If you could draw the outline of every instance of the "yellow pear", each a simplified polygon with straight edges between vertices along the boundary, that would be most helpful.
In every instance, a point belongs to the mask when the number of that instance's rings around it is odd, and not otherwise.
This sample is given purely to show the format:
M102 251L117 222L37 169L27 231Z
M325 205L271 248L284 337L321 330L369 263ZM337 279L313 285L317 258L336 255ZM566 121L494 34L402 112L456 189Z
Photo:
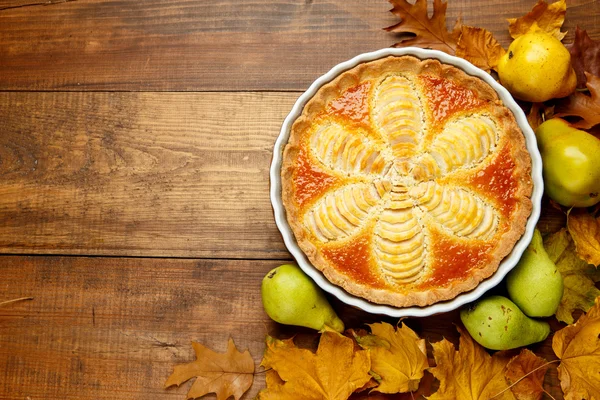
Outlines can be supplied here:
M498 67L498 72L501 83L515 97L522 100L533 102L542 102L550 99L565 97L574 91L577 83L576 75L571 65L570 53L557 38L539 29L536 24L531 31L515 39L510 45L508 50L501 58Z

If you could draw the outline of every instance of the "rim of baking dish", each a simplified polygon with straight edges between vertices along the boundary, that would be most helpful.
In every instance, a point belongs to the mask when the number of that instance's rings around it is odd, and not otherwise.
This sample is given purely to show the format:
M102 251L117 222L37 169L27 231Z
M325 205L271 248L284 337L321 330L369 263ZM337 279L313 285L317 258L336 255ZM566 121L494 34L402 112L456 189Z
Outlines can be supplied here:
M466 304L476 300L489 290L498 285L510 270L515 266L531 240L537 222L539 218L543 191L542 162L534 134L524 113L506 89L494 80L492 76L465 60L436 50L430 50L413 47L389 48L362 54L335 66L328 72L313 82L310 86L297 100L284 121L279 135L275 143L270 171L270 197L277 226L282 235L285 245L303 271L309 276L324 290L348 305L356 307L370 313L398 317L423 317L454 310ZM401 308L388 305L373 303L349 293L328 281L322 273L312 265L298 245L286 217L286 213L282 203L281 170L284 147L288 141L292 124L300 116L305 105L323 85L331 81L343 72L363 63L389 56L402 56L409 55L422 59L436 59L443 63L452 65L472 76L480 78L494 89L503 103L513 114L525 138L527 149L531 157L532 165L531 173L533 183L532 200L532 211L527 221L525 231L509 255L502 260L496 272L469 292L462 293L453 299L422 307L414 306Z

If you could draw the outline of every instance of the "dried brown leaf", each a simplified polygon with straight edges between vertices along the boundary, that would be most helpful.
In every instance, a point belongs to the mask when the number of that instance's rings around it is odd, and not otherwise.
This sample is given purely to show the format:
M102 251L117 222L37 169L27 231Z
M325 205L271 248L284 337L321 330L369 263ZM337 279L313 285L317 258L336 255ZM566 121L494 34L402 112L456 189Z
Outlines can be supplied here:
M587 81L587 79L584 73L587 72L596 76L600 76L600 41L593 41L588 35L586 30L583 30L577 27L575 33L575 38L573 43L565 45L571 55L571 63L577 75L577 87L584 88Z
M566 400L595 399L600 399L600 297L595 299L595 304L586 314L581 316L577 322L562 329L555 333L552 343L552 348L561 361L558 370L558 375Z
M556 37L558 40L562 40L567 32L559 32L564 22L566 11L566 4L565 0L560 0L550 5L543 0L538 0L538 2L529 13L519 18L512 18L508 19L509 25L509 32L512 38L514 39L530 31L534 25Z
M569 212L567 223L568 229L572 237L576 247L576 251L579 256L588 263L596 266L600 265L600 217L595 217L584 210Z
M554 106L548 107L543 103L533 103L527 116L527 119L531 128L535 131L539 125L540 125L546 120L551 118L554 113Z
M543 387L544 378L549 366L545 360L537 356L528 349L523 349L518 356L514 357L507 365L507 370L505 375L508 381L511 385L518 381L516 385L512 386L511 389L517 400L540 400L545 391Z
M215 393L218 400L226 400L232 396L237 400L251 387L253 380L254 362L248 350L242 353L238 351L232 339L229 339L227 352L223 353L217 353L197 342L191 342L196 355L196 361L189 363L175 366L173 372L164 385L165 388L175 385L179 386L195 376L197 378L187 394L188 399L198 398L210 393Z
M589 129L600 123L600 77L585 72L587 80L586 85L591 95L589 96L580 92L575 92L565 99L559 102L556 108L556 117L576 116L582 119L572 124L575 127L581 129Z
M442 2L442 0L434 0L433 5L433 14L431 18L428 17L427 8L427 0L417 0L413 5L405 0L389 0L393 7L391 11L394 15L398 16L401 20L398 24L385 28L386 31L403 34L413 34L417 36L402 40L394 45L394 47L415 46L419 46L443 51L449 54L455 54L458 40L460 33L460 22L457 21L453 30L449 32L446 25L446 13L447 3Z
M480 68L488 72L492 70L496 70L499 62L505 51L498 41L494 38L492 33L485 29L481 28L466 26L462 26L460 35L456 49L456 56L463 58Z

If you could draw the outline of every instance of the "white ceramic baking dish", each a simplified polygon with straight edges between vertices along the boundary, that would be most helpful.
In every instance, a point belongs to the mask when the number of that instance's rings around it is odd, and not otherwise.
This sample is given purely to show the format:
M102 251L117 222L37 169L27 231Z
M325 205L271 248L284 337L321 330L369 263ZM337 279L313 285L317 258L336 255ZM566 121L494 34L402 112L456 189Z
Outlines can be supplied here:
M291 111L285 119L275 144L270 172L270 196L277 226L281 233L286 246L301 268L324 290L346 303L371 313L388 315L394 317L422 317L450 311L477 299L490 289L498 285L510 270L515 266L531 239L534 229L539 217L543 190L542 167L541 157L538 150L534 133L527 122L526 116L507 90L494 80L492 76L463 59L455 57L439 51L410 47L404 48L389 48L359 55L350 60L339 64L313 82L307 90L296 101ZM443 63L449 64L459 68L468 74L480 78L495 89L500 99L512 112L525 137L526 143L532 162L532 177L534 186L532 196L533 209L526 225L525 233L516 244L510 254L501 262L497 271L490 277L479 284L475 289L462 294L451 300L424 307L413 307L399 308L386 305L376 304L350 294L328 281L320 271L313 267L297 244L287 220L281 197L281 170L283 150L288 140L293 122L301 113L304 106L321 86L331 81L341 73L354 67L358 64L389 56L411 55L421 59L436 59Z

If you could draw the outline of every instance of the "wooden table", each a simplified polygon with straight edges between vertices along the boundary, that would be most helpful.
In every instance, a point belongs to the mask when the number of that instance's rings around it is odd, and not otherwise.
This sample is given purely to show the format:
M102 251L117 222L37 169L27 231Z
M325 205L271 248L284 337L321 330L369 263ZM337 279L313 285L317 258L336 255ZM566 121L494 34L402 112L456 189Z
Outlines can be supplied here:
M298 96L311 82L334 65L359 53L391 46L398 38L381 29L397 22L385 0L179 0L49 0L0 0L0 279L0 301L27 296L35 298L0 308L0 399L184 399L188 386L166 390L162 387L174 364L192 360L191 339L223 352L230 335L240 348L249 348L258 366L266 333L285 335L304 331L281 327L269 320L261 306L259 283L268 270L291 259L275 226L268 195L268 173L273 144L283 120ZM533 6L533 1L505 0L495 6L484 0L451 0L448 7L449 23L461 15L465 24L489 28L506 48L509 42L506 18L522 15ZM570 0L565 27L571 42L576 24L586 28L593 39L600 40L600 1ZM456 341L456 312L432 318L407 321L431 342L446 337ZM382 319L333 303L349 327ZM555 371L546 378L554 397L561 398ZM245 399L251 399L264 385L264 376L259 374ZM553 359L549 340L535 349Z

